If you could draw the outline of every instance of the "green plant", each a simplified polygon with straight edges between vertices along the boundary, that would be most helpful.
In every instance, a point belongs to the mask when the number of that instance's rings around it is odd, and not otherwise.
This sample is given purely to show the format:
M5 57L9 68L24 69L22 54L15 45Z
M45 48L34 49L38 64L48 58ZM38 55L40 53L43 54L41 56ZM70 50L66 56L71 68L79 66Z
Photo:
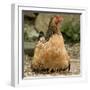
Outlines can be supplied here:
M73 18L71 21L66 22L65 21L62 25L61 31L64 37L66 42L79 42L80 40L80 24L79 20L75 20L74 22Z

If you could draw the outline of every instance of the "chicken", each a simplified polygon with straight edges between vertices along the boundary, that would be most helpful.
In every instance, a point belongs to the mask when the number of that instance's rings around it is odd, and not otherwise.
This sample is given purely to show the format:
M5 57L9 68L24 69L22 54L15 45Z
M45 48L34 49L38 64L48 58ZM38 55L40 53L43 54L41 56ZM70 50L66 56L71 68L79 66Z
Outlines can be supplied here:
M33 61L32 59L32 64L31 66L33 70L37 71L40 70L38 71L47 70L50 72L53 70L54 71L63 71L68 69L69 72L70 68L70 58L68 54L64 45L64 40L62 34L61 34L59 29L59 25L62 21L64 19L60 16L56 16L52 18L50 22L48 30L46 36L46 38L44 39L39 40L36 46ZM47 34L49 33L50 35Z

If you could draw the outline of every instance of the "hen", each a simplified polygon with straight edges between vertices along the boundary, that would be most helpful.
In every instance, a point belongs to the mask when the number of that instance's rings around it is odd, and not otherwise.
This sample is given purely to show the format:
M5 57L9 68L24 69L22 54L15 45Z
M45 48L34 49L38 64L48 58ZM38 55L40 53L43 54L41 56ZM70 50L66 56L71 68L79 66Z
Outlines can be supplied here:
M68 54L64 45L64 40L62 35L60 31L60 25L63 19L61 16L54 16L51 20L49 24L49 27L47 31L45 39L44 37L41 37L36 46L34 54L34 57L32 61L32 65L31 66L33 70L38 71L43 71L48 70L49 72L54 71L63 71L68 69L69 72L70 68L70 58Z

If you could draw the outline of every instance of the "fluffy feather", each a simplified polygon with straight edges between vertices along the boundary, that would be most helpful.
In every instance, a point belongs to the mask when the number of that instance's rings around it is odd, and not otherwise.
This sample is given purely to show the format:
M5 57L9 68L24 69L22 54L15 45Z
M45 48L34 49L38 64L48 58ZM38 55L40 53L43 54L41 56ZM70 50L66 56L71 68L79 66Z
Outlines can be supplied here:
M53 35L49 35L51 36L46 38L48 38L48 41L44 39L40 39L37 44L35 49L33 61L32 59L32 68L33 70L37 70L48 69L49 71L54 70L54 71L59 70L66 70L66 69L70 70L70 58L68 54L64 45L64 40L62 36L62 34L60 34L59 25L59 24L62 20L62 17L54 16L56 17L53 17L50 23L49 27L50 27L49 31L52 32L53 32L53 34L51 33Z
M49 41L45 42L46 43L38 42L38 44L36 46L35 51L34 58L32 62L32 65L33 69L38 69L39 70L44 69L55 70L59 69L57 70L63 70L68 68L70 61L69 62L70 59L64 45L63 37L59 35L55 34L53 35L51 36L53 37L50 37Z

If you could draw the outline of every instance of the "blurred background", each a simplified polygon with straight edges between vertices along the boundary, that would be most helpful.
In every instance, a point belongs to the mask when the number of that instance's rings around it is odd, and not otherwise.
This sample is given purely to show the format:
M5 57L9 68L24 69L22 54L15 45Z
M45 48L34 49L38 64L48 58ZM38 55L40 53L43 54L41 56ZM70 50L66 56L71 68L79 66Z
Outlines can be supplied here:
M58 15L63 16L64 19L61 26L62 26L61 29L61 31L64 37L66 43L67 42L73 42L71 43L79 42L80 40L80 14L74 14L60 13L61 14L57 13L59 14L53 13L35 13L28 11L23 11L24 17L24 40L27 41L33 41L33 40L35 41L38 35L38 32L43 31L45 34L48 28L49 23L52 16Z

